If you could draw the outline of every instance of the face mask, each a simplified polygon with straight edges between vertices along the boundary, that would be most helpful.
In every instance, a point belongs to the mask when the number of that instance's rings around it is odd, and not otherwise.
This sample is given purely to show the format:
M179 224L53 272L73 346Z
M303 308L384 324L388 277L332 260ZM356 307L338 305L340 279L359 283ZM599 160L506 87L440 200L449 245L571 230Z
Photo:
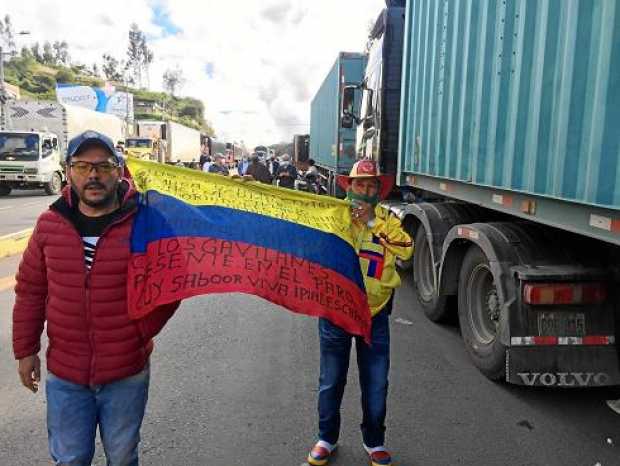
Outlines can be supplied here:
M377 194L373 196L362 195L354 193L351 189L347 193L346 199L350 201L360 201L365 202L373 206L375 206L378 204L379 200L378 194Z

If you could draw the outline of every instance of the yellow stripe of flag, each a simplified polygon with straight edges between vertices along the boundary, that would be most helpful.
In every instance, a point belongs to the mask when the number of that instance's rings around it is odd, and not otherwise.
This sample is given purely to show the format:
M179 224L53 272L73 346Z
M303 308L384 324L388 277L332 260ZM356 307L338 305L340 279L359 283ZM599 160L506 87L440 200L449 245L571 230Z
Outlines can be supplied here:
M154 190L172 196L192 205L201 206L220 206L263 215L295 223L336 235L352 245L351 222L349 203L342 200L281 188L260 183L243 181L215 174L204 173L194 170L129 158L126 162L138 191Z

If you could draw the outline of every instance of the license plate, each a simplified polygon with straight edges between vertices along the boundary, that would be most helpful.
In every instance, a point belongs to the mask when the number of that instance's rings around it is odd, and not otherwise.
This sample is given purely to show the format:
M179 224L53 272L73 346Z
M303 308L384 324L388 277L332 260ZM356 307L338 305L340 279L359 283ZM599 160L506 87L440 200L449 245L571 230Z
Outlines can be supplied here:
M539 313L538 320L539 336L573 336L580 337L585 335L585 313L550 312Z

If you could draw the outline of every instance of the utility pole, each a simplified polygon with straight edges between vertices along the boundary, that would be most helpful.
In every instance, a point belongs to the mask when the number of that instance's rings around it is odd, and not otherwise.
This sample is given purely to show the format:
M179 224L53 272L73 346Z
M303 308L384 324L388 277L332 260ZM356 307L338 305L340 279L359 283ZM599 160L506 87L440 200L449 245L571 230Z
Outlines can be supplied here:
M8 97L5 86L4 75L4 55L8 53L3 51L2 45L0 45L0 129L6 129L6 112L7 114L6 104Z

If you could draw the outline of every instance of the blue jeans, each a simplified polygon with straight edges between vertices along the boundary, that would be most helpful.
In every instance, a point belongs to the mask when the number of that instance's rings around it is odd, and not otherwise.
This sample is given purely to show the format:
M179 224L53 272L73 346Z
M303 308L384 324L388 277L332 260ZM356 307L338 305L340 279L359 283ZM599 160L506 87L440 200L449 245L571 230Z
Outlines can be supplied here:
M390 344L389 315L391 311L392 299L388 304L372 321L372 343L370 347L359 337L354 337L325 319L319 319L320 353L320 372L318 409L319 413L319 439L334 444L338 442L341 420L340 409L348 374L352 338L356 338L356 347L363 416L361 427L363 439L366 446L371 447L383 446L385 438L385 429L386 405L388 386L388 376L390 361Z
M150 374L148 365L143 371L133 376L107 384L94 386L79 385L62 379L48 372L46 382L48 437L50 454L57 465L90 466L94 455L96 430L98 425L107 461L107 466L133 466L139 464L138 455L139 433L147 402Z

